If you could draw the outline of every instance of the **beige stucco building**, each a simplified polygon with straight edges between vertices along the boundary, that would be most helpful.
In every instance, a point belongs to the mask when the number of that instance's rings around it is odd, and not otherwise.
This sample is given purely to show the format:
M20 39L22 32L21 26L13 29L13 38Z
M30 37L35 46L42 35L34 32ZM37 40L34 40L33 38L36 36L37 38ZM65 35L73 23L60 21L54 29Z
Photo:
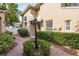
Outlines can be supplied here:
M4 10L0 10L0 33L5 33L6 32L5 23L5 15L6 11Z
M33 16L38 18L39 16L41 21L42 20L40 23L40 26L41 30L39 31L49 31L64 32L79 32L79 3L39 3L33 6L28 6L22 13L23 23L23 27L27 29L29 31L30 35L34 35L34 25L30 23L28 16L28 15L32 14ZM35 19L33 17L30 19Z

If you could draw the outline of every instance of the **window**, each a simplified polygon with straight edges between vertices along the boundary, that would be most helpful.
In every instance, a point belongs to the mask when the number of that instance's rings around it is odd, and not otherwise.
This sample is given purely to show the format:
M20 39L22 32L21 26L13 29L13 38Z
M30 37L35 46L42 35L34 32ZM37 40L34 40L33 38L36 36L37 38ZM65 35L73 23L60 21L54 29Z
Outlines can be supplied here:
M65 25L66 30L70 30L70 20L66 20L65 23L66 27Z
M24 23L26 26L27 24L27 17L25 16L23 17Z
M46 23L46 30L48 31L52 31L52 26L53 26L52 22L53 24L52 20L47 20Z
M24 21L28 20L27 19L26 15L24 18Z
M61 7L79 7L79 3L63 3L62 2Z
M25 22L25 25L27 25L27 22Z

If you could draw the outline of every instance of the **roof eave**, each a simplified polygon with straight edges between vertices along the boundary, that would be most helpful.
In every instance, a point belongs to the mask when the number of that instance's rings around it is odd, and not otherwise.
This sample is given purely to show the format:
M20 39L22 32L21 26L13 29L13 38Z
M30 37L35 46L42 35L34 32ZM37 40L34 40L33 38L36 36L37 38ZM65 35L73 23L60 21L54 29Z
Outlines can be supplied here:
M40 5L44 4L42 3L37 3L34 7L30 5L28 5L28 6L21 14L22 17L30 8L36 9L40 8Z

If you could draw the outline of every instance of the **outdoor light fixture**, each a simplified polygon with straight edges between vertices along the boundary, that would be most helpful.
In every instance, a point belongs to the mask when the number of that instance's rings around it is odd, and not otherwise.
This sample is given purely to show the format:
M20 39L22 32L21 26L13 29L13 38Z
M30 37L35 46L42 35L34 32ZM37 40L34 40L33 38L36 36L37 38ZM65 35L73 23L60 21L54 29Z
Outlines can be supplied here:
M30 13L27 17L29 21L30 21L34 20L34 16L31 14Z
M40 31L41 27L40 29L40 24L42 21L41 16L38 16L37 19L38 28Z
M37 40L37 22L40 17L37 19L37 17L35 17L31 14L28 15L28 19L30 22L34 21L35 29L35 43L34 48L37 49L39 48Z
M33 20L34 20L34 16L31 14L30 13L27 17L29 23L30 21L31 25Z
M37 18L37 22L41 22L42 21L41 16L38 16Z

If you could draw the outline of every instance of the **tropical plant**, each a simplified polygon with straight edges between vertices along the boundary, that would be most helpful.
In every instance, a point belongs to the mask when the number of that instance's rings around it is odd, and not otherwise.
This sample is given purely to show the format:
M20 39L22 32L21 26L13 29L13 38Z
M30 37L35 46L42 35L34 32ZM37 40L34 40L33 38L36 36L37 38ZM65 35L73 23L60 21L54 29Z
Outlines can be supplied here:
M0 5L0 9L3 10L7 10L6 17L6 25L12 25L16 22L19 22L19 18L18 18L20 11L18 9L18 4L14 3L1 3Z
M12 47L14 43L13 39L12 38L12 33L11 32L7 32L4 34L0 34L0 54L3 54L9 51Z

